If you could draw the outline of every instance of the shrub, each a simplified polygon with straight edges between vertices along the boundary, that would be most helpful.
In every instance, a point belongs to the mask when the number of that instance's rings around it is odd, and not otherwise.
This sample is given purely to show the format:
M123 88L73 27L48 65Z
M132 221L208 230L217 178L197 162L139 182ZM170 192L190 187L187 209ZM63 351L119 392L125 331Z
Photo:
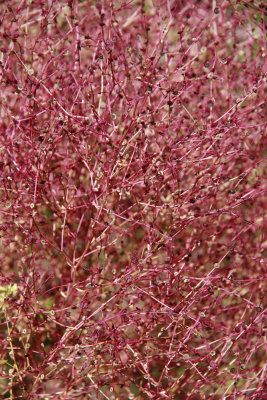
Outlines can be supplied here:
M1 183L0 210L1 248L0 302L1 312L0 335L1 350L0 393L3 399L121 399L173 399L177 400L224 399L264 399L264 393L265 317L266 204L264 180L266 155L266 7L263 1L186 1L182 0L98 1L12 1L1 1L1 42L0 175Z

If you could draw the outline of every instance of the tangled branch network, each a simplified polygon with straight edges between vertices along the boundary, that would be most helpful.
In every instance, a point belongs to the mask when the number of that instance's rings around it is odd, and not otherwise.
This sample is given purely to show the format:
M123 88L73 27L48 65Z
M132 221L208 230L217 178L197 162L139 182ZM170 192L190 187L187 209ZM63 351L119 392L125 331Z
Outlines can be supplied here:
M267 79L266 36L267 8L262 0L36 0L1 0L0 6L0 398L12 400L162 400L262 400L266 398L266 197Z

